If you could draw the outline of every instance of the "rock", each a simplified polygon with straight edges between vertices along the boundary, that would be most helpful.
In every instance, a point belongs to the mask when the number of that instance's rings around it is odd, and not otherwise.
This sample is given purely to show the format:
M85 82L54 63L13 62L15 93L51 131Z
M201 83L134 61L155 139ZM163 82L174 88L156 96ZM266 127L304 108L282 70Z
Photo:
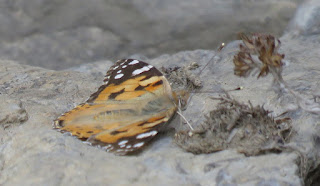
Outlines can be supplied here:
M100 80L101 81L103 80L105 75L106 75L106 71L109 67L113 65L113 63L114 62L105 60L103 61L98 61L91 64L84 64L77 67L74 67L66 70L72 71L76 71L82 73L89 74L94 77L95 77L96 80Z
M30 36L18 41L12 42L6 42L0 46L0 53L4 56L14 60L29 61L34 61L29 65L40 66L52 69L63 69L63 68L82 64L83 62L98 59L102 59L106 53L111 54L116 53L121 44L120 38L110 32L104 31L100 28L94 27L88 27L84 28L80 28L63 31L58 31L51 33L41 33ZM23 60L20 58L23 57ZM46 63L46 65L42 64Z
M300 5L296 12L287 29L288 32L294 32L297 34L305 35L306 36L311 35L320 34L320 2L317 0L309 0Z
M23 106L28 113L29 119L21 125L13 125L10 130L1 129L1 136L6 136L1 140L0 149L0 164L1 168L0 185L120 185L232 185L302 185L303 181L310 170L314 170L319 164L318 147L314 141L318 135L319 116L311 113L297 106L291 107L295 102L285 102L286 96L280 96L271 88L272 76L256 79L256 77L241 78L234 76L232 57L237 46L234 41L220 52L201 50L179 52L173 55L164 55L147 61L159 69L187 65L196 62L200 67L190 72L198 75L202 82L202 88L195 90L186 108L182 113L195 128L205 119L205 115L214 109L218 103L210 98L219 96L223 90L234 90L229 92L231 96L241 102L247 103L249 99L253 105L264 105L265 109L273 111L272 115L276 116L287 111L287 116L291 118L293 127L297 132L283 153L267 153L262 155L247 157L232 149L215 153L195 155L187 152L177 146L173 141L174 134L169 131L160 135L146 148L140 154L129 156L115 156L96 147L89 146L74 138L58 132L52 129L52 121L61 114L82 102L102 84L103 73L113 64L109 61L101 61L65 71L55 71L34 67L21 65L12 61L0 61L0 94L8 99L13 100L20 100ZM281 52L286 54L287 63L283 72L283 77L290 87L305 99L311 100L313 93L319 92L320 77L318 74L319 42L313 39L307 39L287 34L280 38L282 42ZM178 117L169 124L178 130L188 126ZM0 108L7 107L8 103L0 102ZM173 84L174 89L180 87ZM17 112L13 112L10 116L14 116ZM237 89L240 85L244 89Z
M18 100L13 100L8 97L9 96L2 95L0 96L1 106L0 121L0 125L3 125L5 128L11 125L16 123L20 124L28 120L28 115L26 111L23 107L22 102Z
M125 2L97 0L92 1L76 0L63 1L59 0L40 1L36 0L25 1L21 0L0 2L0 25L7 25L0 28L0 58L14 60L20 63L54 69L64 69L97 60L127 58L130 54L139 53L151 57L157 56L164 53L172 53L183 50L192 50L200 48L214 49L222 42L227 42L233 40L238 32L268 32L280 36L301 0L242 1L204 0L195 2L191 0L155 0L151 2L147 0L138 0Z
M236 31L261 31L274 33L279 36L300 0L234 2L202 0L196 3L192 1L151 1L136 0L131 2L79 1L58 1L17 0L0 2L0 23L7 26L0 28L0 56L17 61L0 60L0 185L305 185L317 184L320 179L320 149L319 106L320 88L319 64L319 3L315 0L306 1L300 6L285 33L280 39L282 44L279 52L285 54L285 66L282 73L284 80L296 95L290 94L290 91L279 92L273 84L273 76L240 78L234 75L232 59L240 41L229 42L221 51L201 50L185 51L174 54L167 54L151 59L143 55L151 57L165 52L174 53L174 51L199 48L215 48L219 43L234 39ZM217 108L219 102L213 99L222 96L225 89L235 100L247 105L249 100L253 106L262 105L274 117L281 115L290 118L293 129L290 140L277 151L247 153L246 155L258 154L258 156L247 156L233 148L209 154L192 154L179 147L174 140L176 133L170 127L180 132L190 128L182 117L177 116L163 133L159 134L142 152L131 156L116 156L96 147L88 146L77 139L58 132L52 129L52 121L60 115L86 100L102 83L105 72L114 62L103 59L122 58L138 52L132 58L141 59L166 72L174 90L178 90L191 81L192 87L191 96L185 108L181 113L196 131L206 121L208 114ZM63 71L55 71L21 64L27 64L54 69L68 69ZM182 83L178 81L172 74L182 79ZM183 71L175 72L178 67Z

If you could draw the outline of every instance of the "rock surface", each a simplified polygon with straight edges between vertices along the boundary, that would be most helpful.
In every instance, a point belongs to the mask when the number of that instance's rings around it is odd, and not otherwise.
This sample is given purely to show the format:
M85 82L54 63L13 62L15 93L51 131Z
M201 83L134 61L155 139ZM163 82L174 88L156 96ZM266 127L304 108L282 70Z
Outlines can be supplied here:
M27 1L21 0L0 2L0 25L7 25L0 28L0 55L2 59L16 60L20 63L52 69L64 69L97 60L127 58L130 54L139 53L148 56L157 56L164 53L172 53L183 50L206 49L213 49L221 43L235 39L237 33L242 31L247 32L267 32L280 36L301 0L238 1L208 0L195 1L191 0L154 0L114 1L95 0L91 1L79 0L64 1L60 0L31 0Z
M1 102L1 108L7 107L9 100L14 100L15 105L22 105L29 117L27 121L15 120L21 125L14 125L1 129L0 163L1 167L0 185L7 185L106 185L151 185L227 185L302 185L301 168L299 163L301 154L308 158L303 165L310 169L309 163L316 165L320 163L311 138L317 130L319 116L291 106L293 103L284 102L270 87L272 77L257 79L253 77L245 79L234 76L233 71L232 56L227 52L233 50L236 45L231 42L220 54L213 51L200 50L185 52L181 52L174 55L164 55L148 61L159 68L163 66L181 65L196 61L202 68L215 55L215 60L208 65L200 75L203 85L201 90L213 93L195 93L184 113L192 124L196 126L203 118L203 114L213 109L215 104L209 97L217 94L220 88L230 90L243 85L244 90L234 91L230 94L242 102L250 100L253 105L263 104L276 115L291 108L290 112L294 127L298 130L298 134L290 144L298 150L274 154L247 157L232 150L209 154L196 155L184 151L172 142L173 132L168 132L160 136L139 155L120 157L105 152L98 148L89 146L76 139L53 130L51 126L53 120L60 114L72 108L79 103L83 102L102 83L103 73L112 63L108 61L101 61L96 63L85 65L73 71L52 71L36 67L24 66L12 61L0 61L0 92L8 102ZM289 34L281 38L283 45L282 49L288 63L283 72L284 78L294 90L304 95L312 95L319 92L319 84L320 80L318 63L320 42L302 37L293 37ZM179 118L172 121L171 126L179 125Z
M302 4L297 10L294 17L293 18L290 22L288 29L290 32L294 32L298 34L305 35L316 35L320 34L320 1L316 0L309 0Z
M286 116L290 117L296 133L284 152L280 153L268 153L263 155L246 157L232 149L215 153L195 155L187 152L178 147L173 141L174 135L171 129L160 135L146 148L139 154L132 156L116 156L98 148L89 146L74 138L52 130L52 121L62 113L71 109L78 104L82 102L101 85L106 71L114 62L104 60L82 65L62 71L56 71L19 64L22 63L35 64L31 58L21 61L0 60L0 171L0 185L188 185L305 185L316 184L319 180L320 150L319 143L320 139L319 114L306 109L313 105L319 105L320 89L320 69L319 65L320 53L320 37L313 32L297 32L289 26L287 33L280 38L282 45L280 49L286 56L283 77L288 84L300 97L306 105L297 104L297 99L288 94L280 95L272 88L272 76L256 79L256 77L240 78L233 75L232 55L240 42L235 41L228 44L221 52L204 50L198 50L181 52L171 55L164 55L150 60L140 54L135 56L159 68L181 66L196 62L201 66L193 72L197 75L204 66L207 66L198 76L202 82L203 87L193 94L183 114L194 127L198 126L204 119L206 114L215 108L218 102L210 98L219 96L222 89L233 90L243 86L243 89L229 92L236 100L247 103L248 99L254 105L262 105L275 116L287 111ZM53 9L41 7L42 13L29 11L31 16L47 15ZM169 125L177 130L181 125L180 118L176 117ZM28 7L25 1L16 1L10 5L16 12L15 16L21 16L14 7L22 4ZM97 32L97 30L84 28L82 33ZM24 16L26 23L19 25L23 27L33 19ZM51 1L55 6L64 5L62 1ZM36 29L29 28L29 32L22 32L26 36ZM13 38L18 37L14 31L9 37ZM64 28L65 24L57 23L57 27ZM307 28L317 28L310 23ZM66 10L69 6L62 6ZM65 20L72 22L72 18ZM8 28L2 27L2 31ZM36 33L33 37L39 37ZM318 108L313 106L314 111ZM77 17L78 13L72 16ZM206 65L212 59L210 63Z

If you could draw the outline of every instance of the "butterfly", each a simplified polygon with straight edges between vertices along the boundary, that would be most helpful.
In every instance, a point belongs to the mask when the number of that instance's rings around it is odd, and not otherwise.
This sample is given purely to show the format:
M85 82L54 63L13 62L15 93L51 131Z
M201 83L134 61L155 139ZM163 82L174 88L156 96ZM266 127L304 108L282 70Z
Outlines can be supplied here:
M176 94L172 91L169 83L162 73L153 66L142 61L131 59L124 59L116 62L107 72L103 85L98 88L97 92L93 93L86 102L63 114L54 121L53 128L57 129L61 132L68 132L80 139L94 146L98 146L109 152L113 152L119 155L125 155L137 151L147 144L174 115L177 110L178 100Z

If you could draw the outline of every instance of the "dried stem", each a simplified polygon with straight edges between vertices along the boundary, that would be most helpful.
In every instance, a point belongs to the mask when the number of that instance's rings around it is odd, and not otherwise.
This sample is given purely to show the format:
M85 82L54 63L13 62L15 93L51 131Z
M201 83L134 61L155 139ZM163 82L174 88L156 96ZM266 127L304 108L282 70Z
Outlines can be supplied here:
M284 64L281 60L284 58L284 54L277 53L281 44L280 40L271 35L263 34L254 34L249 37L243 34L239 34L240 37L244 43L239 46L240 50L234 57L233 61L235 66L234 71L235 75L242 77L247 77L255 71L258 70L260 72L257 78L266 76L270 73L273 77L274 86L283 91L283 92L287 92L294 96L299 107L308 112L320 114L320 105L313 101L308 100L304 98L296 92L290 88L284 80L282 76L282 69Z

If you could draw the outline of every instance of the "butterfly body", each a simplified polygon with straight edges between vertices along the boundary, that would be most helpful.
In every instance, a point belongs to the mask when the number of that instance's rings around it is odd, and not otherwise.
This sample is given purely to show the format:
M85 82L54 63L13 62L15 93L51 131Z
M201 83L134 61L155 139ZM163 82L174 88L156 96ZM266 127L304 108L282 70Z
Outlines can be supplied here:
M100 87L97 92L93 93L86 102L65 113L55 120L53 127L63 132L68 132L80 139L84 140L92 145L97 145L108 151L123 155L140 149L158 133L160 128L166 124L175 113L177 109L177 100L166 78L154 67L144 62L132 59L128 59L119 61L108 70L106 77L105 84Z

